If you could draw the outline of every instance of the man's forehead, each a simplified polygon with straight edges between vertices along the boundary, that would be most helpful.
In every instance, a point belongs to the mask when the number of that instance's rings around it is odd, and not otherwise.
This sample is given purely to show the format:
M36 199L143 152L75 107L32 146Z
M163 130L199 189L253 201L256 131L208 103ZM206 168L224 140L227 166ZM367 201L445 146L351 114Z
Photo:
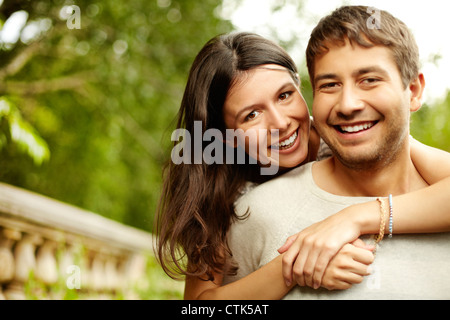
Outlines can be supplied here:
M379 69L387 64L397 66L391 51L388 47L380 45L375 45L368 47L357 44L351 44L348 42L344 45L337 44L329 46L323 53L315 57L315 70L314 79L320 73L322 68L327 68L326 72L346 66L353 70L364 69ZM338 60L339 54L342 54L343 58Z

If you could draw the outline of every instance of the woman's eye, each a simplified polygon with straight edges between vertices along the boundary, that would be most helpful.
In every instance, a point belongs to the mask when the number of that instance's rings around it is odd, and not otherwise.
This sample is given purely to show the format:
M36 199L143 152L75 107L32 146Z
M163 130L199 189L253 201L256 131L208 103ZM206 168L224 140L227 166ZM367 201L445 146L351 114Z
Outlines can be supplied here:
M253 111L251 112L247 115L245 119L246 121L255 119L259 114L261 112L257 111Z
M281 94L280 93L279 100L283 101L289 98L292 94L292 93L290 90L289 92L285 92Z

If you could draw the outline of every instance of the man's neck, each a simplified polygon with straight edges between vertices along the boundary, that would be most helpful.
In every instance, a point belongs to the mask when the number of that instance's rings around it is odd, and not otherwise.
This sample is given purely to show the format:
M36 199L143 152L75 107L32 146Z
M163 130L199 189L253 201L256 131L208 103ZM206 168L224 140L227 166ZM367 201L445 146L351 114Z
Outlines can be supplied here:
M420 189L428 185L419 174L411 160L410 154L408 148L408 152L404 152L390 164L381 166L377 168L373 168L361 170L357 170L346 167L335 157L316 163L313 167L313 178L317 185L322 189L330 193L343 196L358 196L367 197L386 196L390 194L396 195L405 193Z

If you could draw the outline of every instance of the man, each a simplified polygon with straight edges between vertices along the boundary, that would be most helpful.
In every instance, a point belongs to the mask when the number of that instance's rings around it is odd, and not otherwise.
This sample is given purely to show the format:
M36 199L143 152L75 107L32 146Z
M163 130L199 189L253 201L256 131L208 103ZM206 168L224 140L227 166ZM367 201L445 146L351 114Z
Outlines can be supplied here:
M340 8L322 20L314 30L307 48L307 62L314 93L313 114L316 128L335 155L331 158L295 169L283 176L259 186L242 197L237 204L237 210L243 214L249 208L250 214L248 220L234 225L230 233L230 244L233 255L240 263L239 277L255 270L277 256L276 251L287 237L353 204L367 201L390 194L397 195L417 190L428 186L411 162L409 139L409 114L419 109L425 82L418 66L418 49L411 33L403 23L386 12L379 11L377 24L370 24L371 12L365 7L353 6ZM397 235L382 241L373 264L373 274L357 285L347 290L339 291L315 290L308 287L294 287L285 299L450 299L450 280L447 274L450 266L450 233ZM247 240L242 241L243 234Z

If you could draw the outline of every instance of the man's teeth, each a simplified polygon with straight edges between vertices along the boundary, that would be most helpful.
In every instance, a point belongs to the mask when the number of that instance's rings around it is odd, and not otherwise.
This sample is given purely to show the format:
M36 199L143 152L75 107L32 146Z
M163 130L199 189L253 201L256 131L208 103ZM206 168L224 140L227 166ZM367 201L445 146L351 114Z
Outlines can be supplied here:
M295 141L297 137L297 131L287 139L282 141L281 143L277 143L271 146L273 147L281 149L286 149L292 146Z
M370 128L375 124L371 122L372 123L366 123L358 125L350 126L340 126L340 130L343 132L351 133L360 132L358 131L366 130Z

